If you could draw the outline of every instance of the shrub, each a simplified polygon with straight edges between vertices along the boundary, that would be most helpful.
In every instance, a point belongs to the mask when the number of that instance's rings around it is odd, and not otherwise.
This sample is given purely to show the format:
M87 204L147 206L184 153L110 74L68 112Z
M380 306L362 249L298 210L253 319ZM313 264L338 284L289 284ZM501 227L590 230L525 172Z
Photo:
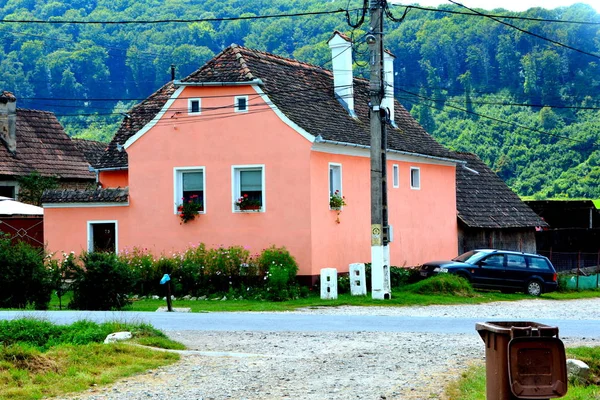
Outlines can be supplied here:
M266 271L265 277L266 285L264 294L267 300L276 301L282 301L298 297L299 295L299 289L296 283L296 275L298 271L298 266L293 256L284 247L278 248L273 246L262 251L258 259L258 264L261 271Z
M45 347L48 341L60 337L62 333L62 328L47 321L25 318L26 319L8 320L0 321L0 342L5 346L20 343L26 343L37 348L41 349Z
M73 291L73 297L69 306L72 308L90 310L119 310L130 303L128 296L134 286L134 274L125 262L114 254L110 253L84 253L81 257L83 264L83 268L78 268L75 274L72 287Z
M135 247L133 250L125 249L119 256L122 262L126 263L131 271L135 281L133 290L136 294L144 296L158 293L159 282L162 275L156 269L154 257L152 254L148 253L146 249Z
M411 285L406 288L407 291L412 293L432 295L439 294L448 294L466 297L471 297L475 295L475 292L469 282L464 278L450 274L442 274L421 281Z
M26 243L20 241L15 243L5 236L0 236L0 307L17 308L24 308L31 303L37 309L47 309L51 297L52 285L50 273L44 266L44 256L39 250Z

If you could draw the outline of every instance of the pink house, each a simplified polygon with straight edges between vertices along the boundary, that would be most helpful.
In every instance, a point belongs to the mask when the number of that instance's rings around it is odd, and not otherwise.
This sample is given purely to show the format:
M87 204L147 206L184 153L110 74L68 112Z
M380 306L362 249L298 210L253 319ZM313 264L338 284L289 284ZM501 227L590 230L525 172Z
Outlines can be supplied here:
M227 48L198 70L180 81L169 82L131 110L96 167L101 189L94 191L67 190L48 192L44 195L45 237L51 251L120 250L137 246L147 248L157 254L178 251L200 242L210 246L243 245L257 252L270 245L285 246L296 257L303 277L317 277L321 268L333 267L346 272L350 262L370 262L370 185L368 99L368 82L351 75L352 57L348 38L336 32L331 39L333 71L279 56L234 45ZM429 135L400 104L387 97L386 104L391 109L392 123L388 128L388 176L389 220L394 229L394 237L390 247L392 265L413 265L431 259L455 256L457 249L456 164L462 163ZM202 202L203 209L194 220L182 225L177 206L193 194ZM260 210L240 210L235 201L245 194L261 204ZM329 196L337 190L344 195L347 205L340 211L330 209ZM386 76L392 76L391 58L387 55Z

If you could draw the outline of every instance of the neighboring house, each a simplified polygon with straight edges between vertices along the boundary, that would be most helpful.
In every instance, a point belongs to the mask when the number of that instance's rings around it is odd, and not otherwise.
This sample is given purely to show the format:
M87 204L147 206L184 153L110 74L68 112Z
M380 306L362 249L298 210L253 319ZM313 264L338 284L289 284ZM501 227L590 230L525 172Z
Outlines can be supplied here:
M475 154L467 153L455 153L455 157L466 162L465 166L456 170L458 223L458 254L478 248L493 248L536 253L536 240L535 236L536 228L547 227L546 223L526 204L483 162Z
M369 82L353 77L350 39L336 32L330 40L333 71L291 59L234 45L230 46L185 79L167 83L141 103L131 109L97 166L98 180L104 189L92 191L67 190L47 192L43 199L45 211L45 237L51 251L146 248L156 254L176 252L201 242L211 247L241 245L256 253L271 245L285 246L299 262L299 275L314 280L322 268L333 267L346 272L350 262L370 262L371 252L370 217ZM387 155L389 219L394 231L390 248L392 265L414 265L430 259L456 257L457 241L455 166L464 162L434 140L392 96L393 88L389 86L382 106L389 108L394 127L388 126L388 151ZM182 225L177 205L195 195L204 205L197 219ZM261 211L243 211L234 204L244 193L261 204ZM329 208L329 196L337 190L345 197L347 205L339 212ZM385 54L385 74L388 86L393 85L392 56Z
M53 113L44 111L16 108L16 99L11 92L0 92L0 196L10 197L14 199L18 199L19 185L17 179L36 171L43 176L53 176L57 178L61 187L66 188L87 188L95 184L95 174L90 171L90 165L84 156L67 135Z
M35 247L43 248L44 244L43 231L43 208L32 205L19 202L7 197L0 196L0 233L9 237L13 242L22 241L27 243Z

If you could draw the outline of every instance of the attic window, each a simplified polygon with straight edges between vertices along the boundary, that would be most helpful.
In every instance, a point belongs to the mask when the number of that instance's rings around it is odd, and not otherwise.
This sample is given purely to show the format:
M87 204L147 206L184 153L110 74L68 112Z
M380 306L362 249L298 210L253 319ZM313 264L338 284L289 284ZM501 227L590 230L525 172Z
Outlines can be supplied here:
M191 98L189 99L188 100L188 114L200 114L201 112L201 99L197 98Z
M248 96L237 96L235 97L234 106L235 112L248 112Z
M393 164L393 187L395 188L399 188L399 165L397 164Z
M411 167L410 172L410 179L411 189L420 189L420 168L416 167Z

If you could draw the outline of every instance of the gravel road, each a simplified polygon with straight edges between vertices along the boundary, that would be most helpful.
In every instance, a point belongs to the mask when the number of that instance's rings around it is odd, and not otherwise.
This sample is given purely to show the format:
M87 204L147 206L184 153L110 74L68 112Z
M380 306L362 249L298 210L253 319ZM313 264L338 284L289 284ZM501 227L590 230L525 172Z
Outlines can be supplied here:
M456 379L470 363L484 363L484 346L478 334L438 334L374 332L253 332L169 331L169 336L185 344L189 350L182 353L182 360L175 365L157 369L138 376L122 380L108 387L95 387L84 393L63 398L92 400L119 399L137 400L146 399L184 399L188 400L265 399L341 400L354 399L442 399L444 387L448 381ZM404 316L461 317L467 316L484 320L600 319L600 299L565 301L559 302L535 299L516 302L501 302L478 305L410 307L351 307L304 309L294 313L400 315ZM567 346L583 344L599 346L600 340L591 338L561 337Z

